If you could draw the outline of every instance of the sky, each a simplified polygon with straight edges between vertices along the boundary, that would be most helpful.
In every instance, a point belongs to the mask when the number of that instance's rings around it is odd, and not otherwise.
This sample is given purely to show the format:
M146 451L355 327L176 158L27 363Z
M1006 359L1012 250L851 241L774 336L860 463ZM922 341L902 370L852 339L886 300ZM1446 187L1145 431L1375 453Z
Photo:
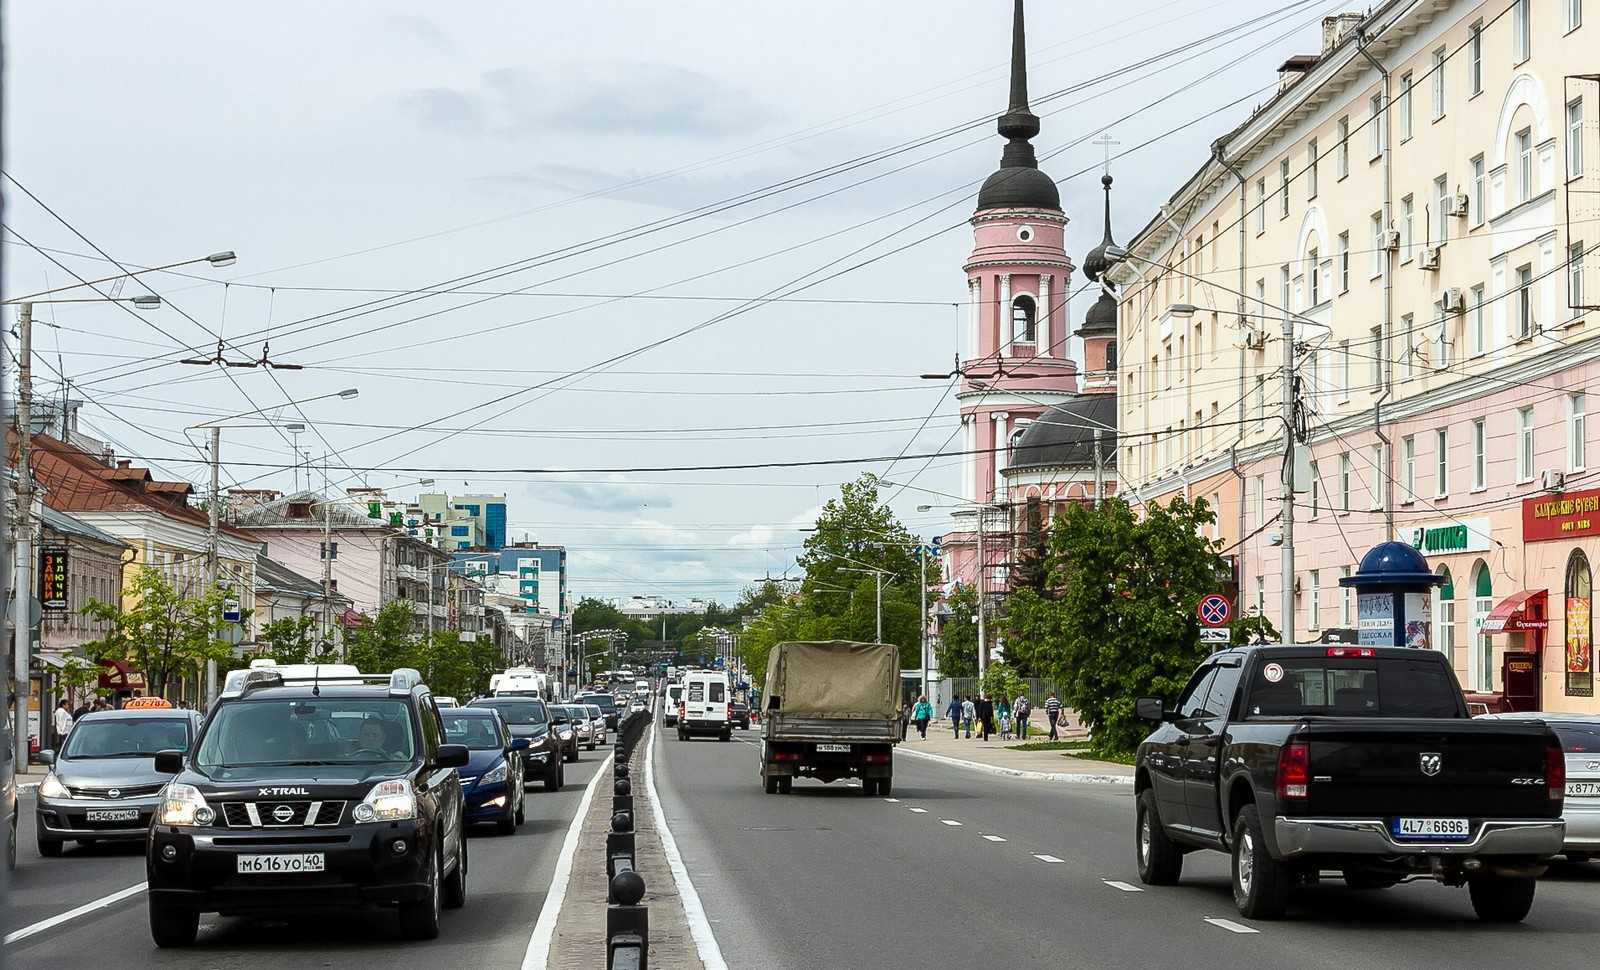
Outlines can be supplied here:
M227 4L15 0L4 7L4 290L7 298L235 251L238 262L220 270L202 262L42 298L89 297L93 301L35 305L36 395L83 399L82 428L163 477L207 483L202 422L221 421L223 488L383 487L404 500L423 490L507 495L511 539L566 546L575 596L735 600L750 582L798 574L793 562L822 505L867 470L895 484L881 493L914 535L938 536L959 496L958 417L952 382L921 377L953 369L977 187L998 166L1012 24L1010 0L728 0L426 3L409 0ZM1114 234L1125 243L1205 159L1211 143L1271 97L1284 59L1319 50L1321 18L1351 4L1278 0L1126 0L1118 5L1036 0L1028 4L1029 80L1041 167L1061 185L1069 255L1076 262L1102 238L1102 137L1110 136ZM219 355L300 365L300 369L182 364ZM96 297L162 296L154 312ZM1093 299L1076 294L1069 309L1077 326Z

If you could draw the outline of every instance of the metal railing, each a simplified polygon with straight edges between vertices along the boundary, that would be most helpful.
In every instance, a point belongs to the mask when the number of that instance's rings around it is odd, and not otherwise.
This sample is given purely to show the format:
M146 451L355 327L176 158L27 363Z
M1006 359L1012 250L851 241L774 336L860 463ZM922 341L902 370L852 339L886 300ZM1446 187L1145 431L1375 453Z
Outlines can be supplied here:
M614 747L612 816L606 842L606 866L608 878L608 901L606 925L607 970L645 970L649 939L648 909L642 902L646 889L645 881L637 870L633 796L631 776L633 755L652 716L649 709L629 713L621 719Z

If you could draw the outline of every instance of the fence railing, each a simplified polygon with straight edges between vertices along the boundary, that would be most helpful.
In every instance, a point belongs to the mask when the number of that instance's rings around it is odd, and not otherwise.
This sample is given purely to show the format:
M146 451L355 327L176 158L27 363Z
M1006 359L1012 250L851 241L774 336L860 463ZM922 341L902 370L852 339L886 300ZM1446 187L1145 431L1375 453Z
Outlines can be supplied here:
M612 810L611 824L607 834L605 860L608 879L608 901L606 925L607 970L645 970L649 936L648 908L641 903L646 890L645 880L637 870L634 796L632 786L632 758L652 715L648 709L630 713L621 719L614 747Z

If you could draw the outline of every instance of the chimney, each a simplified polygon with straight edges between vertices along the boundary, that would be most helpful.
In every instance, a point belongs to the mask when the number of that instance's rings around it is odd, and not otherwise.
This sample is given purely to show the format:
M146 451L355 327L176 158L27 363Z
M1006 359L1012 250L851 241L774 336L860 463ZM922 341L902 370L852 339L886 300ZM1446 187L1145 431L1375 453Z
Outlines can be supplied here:
M1317 63L1320 58L1316 55L1295 55L1286 60L1279 68L1279 80L1278 89L1280 93L1286 90L1301 79L1310 68Z
M1322 28L1322 53L1325 55L1336 47L1363 22L1365 16L1358 12L1343 12L1336 15L1324 17Z
M117 468L123 470L129 469L131 466L131 460L117 460Z

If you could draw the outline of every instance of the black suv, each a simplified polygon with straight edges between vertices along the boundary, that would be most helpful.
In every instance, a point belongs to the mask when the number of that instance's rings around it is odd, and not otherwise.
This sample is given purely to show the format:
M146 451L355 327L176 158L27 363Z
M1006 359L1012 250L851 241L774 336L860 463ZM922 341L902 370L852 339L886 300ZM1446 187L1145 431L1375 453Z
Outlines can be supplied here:
M604 715L608 729L614 731L618 729L620 714L613 694L598 692L579 693L572 702L576 704L594 704L600 707Z
M417 940L438 936L441 907L460 907L465 901L468 862L463 830L464 799L455 768L468 762L467 746L447 743L436 706L418 671L403 668L386 675L361 675L342 672L289 677L276 669L231 672L191 751L163 750L155 756L156 769L173 775L156 810L147 844L149 922L153 939L161 948L192 945L201 912L247 915L397 907L402 935Z
M564 783L564 762L565 754L561 741L552 732L551 713L544 701L536 697L518 696L475 697L468 706L478 708L491 708L499 711L514 737L526 737L530 739L529 746L522 749L525 783L530 783L537 778L543 780L546 791L560 790Z

